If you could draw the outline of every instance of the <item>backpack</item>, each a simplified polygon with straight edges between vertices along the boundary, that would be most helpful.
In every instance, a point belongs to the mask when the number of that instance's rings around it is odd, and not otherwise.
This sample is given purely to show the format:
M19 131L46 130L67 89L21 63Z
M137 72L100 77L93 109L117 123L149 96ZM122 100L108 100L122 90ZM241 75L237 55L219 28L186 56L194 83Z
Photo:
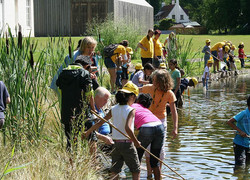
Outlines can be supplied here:
M114 52L117 48L119 44L111 44L105 47L104 48L104 52L103 50L104 56L105 57L110 57L114 55Z

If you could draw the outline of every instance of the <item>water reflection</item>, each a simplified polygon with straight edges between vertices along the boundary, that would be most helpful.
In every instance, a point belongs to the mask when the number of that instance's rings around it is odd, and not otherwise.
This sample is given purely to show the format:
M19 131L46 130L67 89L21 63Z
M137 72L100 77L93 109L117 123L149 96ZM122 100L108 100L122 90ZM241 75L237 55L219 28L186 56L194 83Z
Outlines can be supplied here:
M179 117L179 135L177 139L171 139L170 134L172 127L172 122L169 116L168 129L168 136L166 146L166 163L180 174L187 179L250 179L249 167L244 170L234 172L234 164L233 143L234 131L226 123L227 120L239 112L246 108L246 103L247 95L250 95L250 76L244 75L235 78L230 78L224 79L211 83L208 91L204 94L201 84L191 90L191 96L190 100L185 96L184 108L178 111ZM171 175L176 177L177 176L165 167L163 169L163 173Z

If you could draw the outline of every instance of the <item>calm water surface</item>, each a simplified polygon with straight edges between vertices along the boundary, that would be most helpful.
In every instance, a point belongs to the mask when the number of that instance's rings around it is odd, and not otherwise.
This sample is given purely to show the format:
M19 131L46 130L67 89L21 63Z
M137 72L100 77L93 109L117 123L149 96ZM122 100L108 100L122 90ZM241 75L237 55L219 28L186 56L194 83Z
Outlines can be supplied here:
M166 163L180 174L186 179L234 179L250 179L249 168L242 172L234 172L234 157L232 143L235 131L230 128L226 123L226 121L247 107L246 104L247 95L250 95L250 75L242 75L236 78L229 78L220 80L216 82L212 82L209 87L209 91L204 94L202 86L200 83L196 88L190 88L190 100L185 96L184 106L182 110L178 110L179 120L179 136L173 140L170 133L172 129L172 124L171 117L168 117L168 136L166 146ZM164 167L162 173L178 177L172 172L165 167Z

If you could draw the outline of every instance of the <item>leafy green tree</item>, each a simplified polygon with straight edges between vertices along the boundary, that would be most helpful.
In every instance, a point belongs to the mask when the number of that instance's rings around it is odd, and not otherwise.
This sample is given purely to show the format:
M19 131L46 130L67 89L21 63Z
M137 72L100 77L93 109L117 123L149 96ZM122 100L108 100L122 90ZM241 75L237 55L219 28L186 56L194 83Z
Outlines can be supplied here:
M167 30L172 26L174 25L175 20L173 19L163 18L165 19L161 19L159 22L159 29L162 30Z
M164 0L146 0L154 9L154 15L158 13L161 7L161 5L163 1Z

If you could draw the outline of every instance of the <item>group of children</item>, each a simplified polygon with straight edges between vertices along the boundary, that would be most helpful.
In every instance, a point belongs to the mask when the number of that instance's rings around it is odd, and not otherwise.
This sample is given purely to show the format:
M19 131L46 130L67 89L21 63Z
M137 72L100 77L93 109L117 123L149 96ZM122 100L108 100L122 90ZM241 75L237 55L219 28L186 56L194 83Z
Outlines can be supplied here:
M236 46L231 43L233 42L229 41L217 42L216 44L211 47L210 48L211 40L209 39L208 38L205 42L206 44L201 52L204 53L204 67L206 67L208 60L213 59L214 61L214 72L223 71L221 70L225 71L226 70L226 66L223 66L224 62L227 66L229 71L233 70L234 71L235 71L237 75L237 68L235 64L235 58L234 51L236 50ZM242 42L240 42L238 48L238 57L240 60L241 64L241 68L244 68L245 66L245 60L246 56L244 52L244 43ZM219 62L221 62L221 68L219 68Z

